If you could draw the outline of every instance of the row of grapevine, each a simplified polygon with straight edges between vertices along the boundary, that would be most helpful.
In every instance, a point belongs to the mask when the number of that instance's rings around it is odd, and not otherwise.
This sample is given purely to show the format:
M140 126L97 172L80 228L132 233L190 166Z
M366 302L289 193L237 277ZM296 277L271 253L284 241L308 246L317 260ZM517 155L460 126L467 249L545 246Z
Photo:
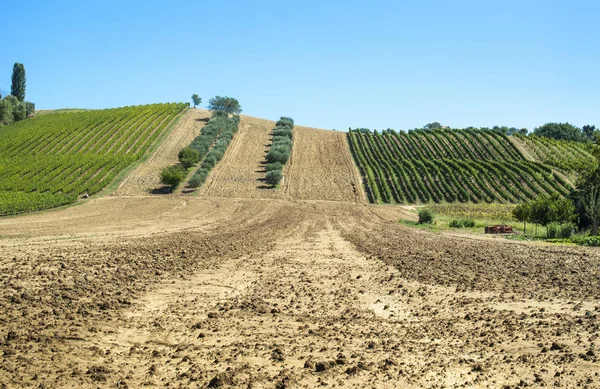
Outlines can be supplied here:
M531 199L541 194L549 195L555 193L567 196L571 185L545 165L525 160L505 135L490 131L467 130L463 133L456 131L412 131L408 134L389 131L374 133L363 130L351 130L348 135L351 152L363 177L369 201L377 203L416 203L489 202L515 203Z
M48 114L21 121L0 129L0 215L43 209L71 203L82 193L92 194L99 191L113 180L117 174L130 164L140 159L178 114L189 105L172 103L129 107L92 111Z
M517 140L523 143L524 146L535 159L543 163L557 168L569 173L577 172L587 168L593 168L596 163L596 159L587 151L584 143L572 141L559 140L533 135L526 136L520 135L516 135Z
M460 130L440 129L438 130L413 130L407 133L390 130L372 133L373 136L382 136L393 140L398 146L398 151L403 158L424 159L432 160L437 159L461 159L510 161L523 159L523 155L519 151L505 135L495 131L479 130ZM363 134L371 134L369 130L362 129L353 131Z

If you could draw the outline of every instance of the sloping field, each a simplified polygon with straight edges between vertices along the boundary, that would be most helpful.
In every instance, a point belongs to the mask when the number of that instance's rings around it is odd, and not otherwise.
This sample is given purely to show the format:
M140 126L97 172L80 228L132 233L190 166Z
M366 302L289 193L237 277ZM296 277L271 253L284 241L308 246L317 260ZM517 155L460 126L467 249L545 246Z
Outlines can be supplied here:
M285 178L285 190L292 199L303 200L317 200L363 202L366 200L358 172L353 163L349 150L345 133L333 131L296 126L294 130L294 146L289 169Z
M43 209L74 202L81 193L94 194L111 182L120 171L141 158L148 149L161 135L171 122L187 105L183 104L157 104L144 106L71 113L58 113L43 115L0 128L0 215Z
M558 140L532 135L526 136L518 135L511 138L513 141L519 143L534 160L556 168L568 173L575 173L596 164L596 160L585 148L584 144L580 142Z
M284 170L284 180L280 188L276 189L269 188L262 180L265 176L264 167L265 156L271 139L270 133L275 126L274 122L242 115L239 130L221 162L215 167L200 193L207 196L242 198L312 199L339 201L364 201L364 195L360 183L360 178L352 162L344 135L340 133L297 126L294 130L294 144L291 158Z
M405 207L361 203L361 194L351 186L360 181L344 145L344 134L298 127L284 185L276 190L261 190L260 167L273 122L245 117L203 196L111 196L93 199L75 207L0 219L0 388L134 388L143 387L200 388L305 388L326 387L371 388L600 387L598 345L600 308L600 251L586 247L556 246L438 233L404 227L397 222ZM199 128L184 120L147 163L148 171L134 170L129 178L153 175L151 165L175 160L180 145ZM320 177L339 177L318 186Z
M530 200L540 195L550 195L555 193L567 197L571 186L562 176L553 171L551 166L527 160L506 136L492 131L468 130L440 130L432 131L418 130L407 133L388 131L373 133L367 130L353 130L348 135L353 156L362 174L369 200L376 203L481 202L495 202L514 203Z
M54 216L28 215L0 224L0 236L6 236L17 227L46 237L1 238L0 262L2 289L0 301L0 385L9 388L42 387L150 387L168 384L172 387L318 387L381 388L545 386L598 386L600 364L596 348L600 307L600 252L590 248L536 245L491 239L472 239L409 229L377 217L370 209L388 208L344 202L314 202L249 199L195 199L184 204L173 198L147 197L110 197L50 213ZM52 236L53 230L40 228L45 222L68 236ZM157 235L166 222L171 227Z
M138 166L120 185L114 194L121 196L127 196L146 195L161 187L160 178L160 171L164 168L178 162L178 154L181 149L189 145L192 140L199 134L202 128L211 115L210 111L206 110L192 109L194 110L187 110L184 115L174 128L167 136L156 151L150 157L146 162Z

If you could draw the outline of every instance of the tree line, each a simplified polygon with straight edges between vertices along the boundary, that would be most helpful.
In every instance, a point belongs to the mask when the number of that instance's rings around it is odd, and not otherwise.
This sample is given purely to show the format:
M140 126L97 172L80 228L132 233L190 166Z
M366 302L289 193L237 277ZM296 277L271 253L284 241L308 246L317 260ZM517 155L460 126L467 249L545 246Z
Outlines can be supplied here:
M26 72L23 64L19 63L15 63L13 67L13 71L11 79L11 94L4 96L0 89L0 125L7 125L24 119L33 115L35 111L35 104L30 102L25 101L26 89Z

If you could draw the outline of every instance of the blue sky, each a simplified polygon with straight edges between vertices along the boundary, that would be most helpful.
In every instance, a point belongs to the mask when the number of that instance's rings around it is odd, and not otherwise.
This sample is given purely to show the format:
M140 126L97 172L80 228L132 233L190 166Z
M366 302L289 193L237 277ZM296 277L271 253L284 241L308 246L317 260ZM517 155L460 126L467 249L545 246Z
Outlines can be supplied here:
M353 127L409 129L434 121L455 127L504 125L531 128L552 121L600 125L600 37L597 18L600 13L600 2L594 1L351 1L189 1L185 2L147 1L16 1L1 0L4 37L0 57L0 89L9 90L13 62L24 63L27 74L27 99L36 103L38 109L77 107L103 108L159 102L187 101L194 92L203 97L203 105L216 94L238 98L245 114L272 119L283 115L293 117L297 124L338 130Z

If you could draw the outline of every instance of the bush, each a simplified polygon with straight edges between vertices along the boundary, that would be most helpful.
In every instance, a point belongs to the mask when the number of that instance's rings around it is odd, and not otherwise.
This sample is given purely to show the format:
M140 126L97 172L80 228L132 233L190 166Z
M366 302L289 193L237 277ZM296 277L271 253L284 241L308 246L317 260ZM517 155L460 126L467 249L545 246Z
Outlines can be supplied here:
M564 239L571 238L572 234L573 234L574 226L572 223L565 223L560 226L559 236Z
M281 180L283 176L282 171L280 170L273 170L266 173L266 181L269 185L276 186Z
M584 238L582 242L583 245L588 246L592 246L596 247L600 246L600 236L589 236L585 238Z
M430 210L426 209L419 211L418 216L419 220L418 221L419 224L430 224L434 222L435 217L434 213Z
M292 128L288 127L276 127L273 132L273 136L276 137L280 136L290 138L288 139L292 139Z
M560 230L560 224L555 222L554 222L547 225L547 238L552 239L558 238Z
M178 158L183 167L187 169L191 167L199 161L200 155L199 151L194 149L190 147L185 147L178 153Z
M266 165L265 169L267 172L275 170L279 170L282 171L283 169L283 164L282 164L279 162L274 162L276 163L271 163Z
M206 176L199 175L198 173L197 173L193 175L189 182L189 187L193 188L197 188L201 186L204 183Z
M289 158L289 152L283 152L275 149L271 149L267 154L266 158L268 163L273 163L278 162L284 165L287 161Z
M458 220L453 220L449 223L449 227L454 228L462 228L463 226L462 221Z
M466 220L462 220L462 223L463 227L467 228L471 228L475 227L475 221L471 219L464 219Z
M276 127L280 127L285 126L292 128L294 127L294 120L291 118L282 116L276 123Z
M161 172L161 183L165 185L170 187L172 190L178 187L181 182L185 179L186 173L180 165L174 165L176 166L171 166L164 168Z

